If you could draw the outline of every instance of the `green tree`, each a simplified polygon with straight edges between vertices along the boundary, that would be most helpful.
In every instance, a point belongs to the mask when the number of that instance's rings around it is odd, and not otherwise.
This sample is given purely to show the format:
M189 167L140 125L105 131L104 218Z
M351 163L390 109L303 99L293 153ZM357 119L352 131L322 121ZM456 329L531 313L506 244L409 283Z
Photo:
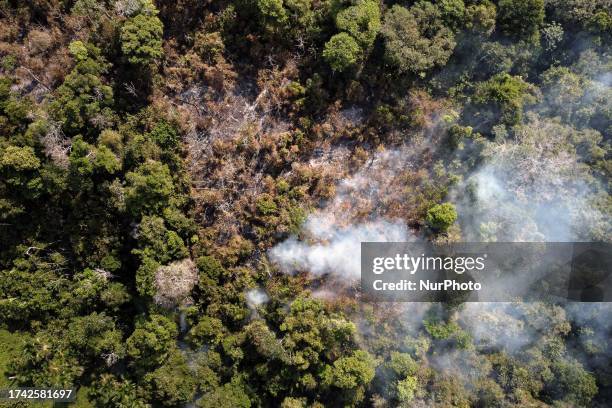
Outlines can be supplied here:
M12 134L17 135L26 128L29 122L28 117L28 113L31 108L27 98L22 98L15 92L10 89L13 82L8 76L0 77L0 132L7 137Z
M153 297L156 293L155 282L155 277L158 270L161 266L161 264L151 257L147 256L141 256L141 262L136 272L136 289L141 296Z
M394 375L401 377L405 377L414 375L418 368L418 363L414 361L409 353L402 353L395 351L391 351L390 361L385 365L392 371Z
M199 270L201 274L201 285L204 286L208 284L212 281L218 283L222 277L224 277L227 273L219 261L215 258L211 256L202 256L197 259L196 263Z
M198 402L198 407L203 408L250 408L252 404L243 387L238 383L227 383L204 395Z
M85 44L81 41L77 40L70 43L68 47L69 51L74 58L76 62L85 61L88 57L89 52Z
M83 374L84 368L73 353L68 352L62 341L63 337L58 332L40 331L34 336L27 338L19 354L10 362L8 372L12 374L17 383L24 386L49 387L54 386L59 387L63 386L68 387L73 386L79 377Z
M65 305L62 301L61 295L70 291L70 281L60 272L67 259L56 252L47 253L41 252L14 258L11 267L0 269L0 292L2 296L0 303L0 320L27 327L34 322L45 322L65 311ZM28 245L18 245L15 250L21 254L27 252ZM44 251L46 245L36 242L32 245Z
M85 142L81 136L75 136L72 141L71 152L69 158L69 168L72 176L72 181L76 189L81 189L85 186L93 187L93 183L89 178L95 174L104 176L113 175L121 170L122 163L115 153L105 146L96 147L90 144Z
M466 10L465 5L463 0L441 0L438 4L442 18L446 26L454 30L457 30L462 27L465 23L465 18Z
M157 367L165 362L175 347L175 340L178 334L177 328L175 323L169 319L161 315L151 315L148 319L137 322L135 330L126 341L126 347L127 355L135 367L148 369Z
M127 21L121 29L121 48L130 63L137 65L146 66L158 59L163 55L162 45L163 25L161 21L157 16L153 15L138 14Z
M454 36L451 30L436 21L436 15L439 11L433 6L423 9L413 9L418 11L418 17L410 10L395 4L385 15L384 23L381 32L385 40L385 60L401 73L411 72L418 73L427 71L437 66L444 65L448 60L455 46Z
M374 378L374 369L375 365L371 356L366 352L362 350L355 350L351 356L346 357L342 357L333 362L333 366L327 366L322 375L324 384L331 385L340 388L349 389L368 384Z
M567 361L562 360L552 364L552 370L554 374L554 379L551 392L552 391L554 396L565 401L583 406L588 406L593 398L597 394L598 390L596 381L592 374L588 373L578 361L572 360Z
M74 136L78 134L91 135L96 131L113 123L115 118L110 108L114 105L112 88L103 82L102 75L107 72L109 65L101 55L99 49L91 44L83 44L80 40L70 44L70 49L77 64L53 94L49 110L55 120L62 124L63 131L69 136Z
M473 99L473 102L479 110L479 119L481 126L487 130L495 124L500 122L507 126L513 126L519 124L522 120L524 106L535 104L539 98L539 91L535 86L528 83L518 76L513 76L506 73L502 73L494 76L487 81L477 84Z
M552 115L558 115L567 120L571 120L573 113L582 106L581 101L587 87L585 79L579 75L571 71L566 67L552 67L542 74L542 85L546 102L545 109Z
M283 0L257 0L256 4L261 17L265 25L279 25L285 23L287 20L287 13L283 6Z
M279 360L289 363L289 356L285 351L273 331L272 332L263 320L256 320L245 327L244 331L246 334L246 340L248 343L253 345L259 355L264 356L268 361Z
M214 317L204 316L198 321L198 323L191 328L187 336L187 340L196 347L201 347L205 345L216 345L220 343L227 331L220 320Z
M605 33L606 27L609 31L610 18L609 3L605 0L560 0L555 2L554 6L550 10L552 14L551 19L562 23L567 30L576 32L580 30Z
M409 402L413 399L415 395L415 391L417 390L418 386L418 381L416 377L412 376L409 376L404 379L397 381L396 387L397 397L399 401L404 403Z
M33 148L27 146L21 147L10 145L4 149L0 149L0 173L3 176L0 182L0 188L4 184L4 189L8 189L7 193L12 192L19 198L26 199L33 199L39 196L42 192L42 180L39 173L41 163L39 159L36 155Z
M465 24L466 28L472 32L487 36L491 34L495 28L497 14L497 10L495 4L488 0L480 1L476 4L471 4L466 9L466 22Z
M94 362L105 364L108 366L112 365L123 357L123 347L122 332L116 328L114 320L110 317L104 314L93 313L87 316L73 318L68 326L66 333L66 339L68 343L70 352L74 354L84 365L88 365Z
M500 385L492 379L485 379L477 383L477 389L478 405L484 407L488 407L501 408L505 406L505 397L504 392Z
M336 25L338 29L351 35L356 41L363 51L370 49L375 40L381 25L381 19L380 10L378 2L371 0L360 0L354 5L340 11L336 17Z
M106 373L97 378L89 389L89 398L93 401L96 408L125 408L129 407L136 408L146 408L151 406L139 396L140 393L136 385L129 380L117 378L111 374Z
M159 146L163 149L172 151L178 147L180 140L180 136L178 131L175 126L174 126L164 120L160 120L156 125L149 133L148 136Z
M174 186L170 171L167 165L157 161L150 160L140 165L135 171L126 174L127 185L125 191L125 200L127 208L134 216L141 214L160 214L162 210L170 205L170 200L174 192Z
M361 351L355 351L355 325L338 314L328 314L320 301L307 298L298 298L292 304L289 313L282 321L280 328L283 350L279 350L275 347L265 347L267 351L288 365L287 375L278 379L278 383L284 384L282 388L291 389L295 383L300 384L300 389L306 391L322 387L329 389L329 396L335 404L354 404L363 398L364 385L370 381L374 371L374 365L369 354ZM258 338L264 343L269 345L273 344L271 337L265 331L259 333ZM272 390L280 386L275 384Z
M162 218L155 216L144 216L141 221L138 227L139 248L132 252L138 255L145 256L154 259L159 262L164 264L174 260L182 259L188 256L188 251L184 242L176 232L167 229Z
M500 0L498 4L498 18L499 26L504 34L515 37L519 39L537 42L539 39L539 30L543 23L545 14L544 5L544 0Z
M138 248L132 250L132 253L139 256L141 261L140 265L136 273L136 285L140 295L153 297L156 293L155 277L158 271L161 266L175 260L183 259L188 256L188 250L182 238L174 231L167 229L163 218L155 216L144 216L141 220L138 229Z
M338 12L336 16L336 26L341 32L333 36L325 45L323 52L323 56L333 70L343 72L358 64L370 50L380 29L381 24L380 19L380 9L377 2L370 0L360 0L354 5L346 8Z
M298 39L300 35L306 38L312 38L319 34L321 30L320 22L322 11L316 7L316 3L311 0L284 0L284 4L287 9L290 23L293 28L291 32Z
M187 362L181 353L176 349L169 357L167 362L160 367L144 376L143 380L150 399L155 402L162 405L171 407L182 406L192 401L196 391L196 386L193 373L188 366Z
M342 72L356 65L362 57L362 51L355 39L346 33L341 33L333 36L325 45L323 52L323 56L324 58L334 71Z
M435 229L443 232L447 230L457 219L457 213L455 208L453 204L450 203L436 204L427 211L426 220L427 224L431 227Z
M125 286L119 282L111 282L105 274L107 271L99 270L95 271L88 268L82 272L75 275L73 281L73 289L65 295L66 307L71 310L89 312L102 308L115 312L117 308L126 303L131 298Z

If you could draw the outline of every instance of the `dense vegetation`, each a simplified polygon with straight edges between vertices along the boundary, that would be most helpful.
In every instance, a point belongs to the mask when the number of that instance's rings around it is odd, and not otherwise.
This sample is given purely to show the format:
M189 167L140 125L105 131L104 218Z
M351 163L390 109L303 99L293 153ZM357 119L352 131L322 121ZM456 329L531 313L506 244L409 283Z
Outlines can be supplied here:
M396 220L422 239L439 241L578 240L610 241L611 58L612 15L608 0L424 0L403 2L366 0L103 0L0 0L0 385L79 387L77 406L112 407L183 406L192 403L199 407L334 407L338 406L543 407L606 406L612 399L610 307L526 303L491 305L364 304L347 281L303 270L289 275L267 259L268 250L291 236L314 240L302 226L309 216L326 207L340 227L377 219ZM342 181L363 173L378 183L342 197ZM500 180L504 191L483 195L478 180Z

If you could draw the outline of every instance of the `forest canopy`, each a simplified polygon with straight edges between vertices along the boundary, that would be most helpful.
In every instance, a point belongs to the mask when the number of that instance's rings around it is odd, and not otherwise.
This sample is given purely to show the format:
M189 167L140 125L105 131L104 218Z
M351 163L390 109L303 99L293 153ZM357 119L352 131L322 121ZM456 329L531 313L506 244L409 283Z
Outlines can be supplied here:
M563 302L374 304L360 301L358 261L359 241L421 240L431 242L612 241L611 156L611 9L609 0L429 0L407 1L347 0L257 0L181 1L135 0L0 0L0 387L74 387L77 407L525 407L605 407L612 399L612 308L607 304L567 304ZM0 406L25 406L0 400Z

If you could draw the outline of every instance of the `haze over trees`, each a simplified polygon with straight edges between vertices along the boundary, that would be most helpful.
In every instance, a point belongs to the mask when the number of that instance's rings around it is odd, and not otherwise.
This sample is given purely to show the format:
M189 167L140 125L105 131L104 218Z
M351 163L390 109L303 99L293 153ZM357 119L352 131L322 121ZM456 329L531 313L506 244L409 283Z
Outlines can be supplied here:
M611 70L610 48L612 19L608 0L426 0L398 2L365 0L247 0L193 1L111 0L27 1L1 0L0 5L0 386L77 387L77 406L90 407L332 407L547 407L604 406L612 400L611 365L612 308L603 304L583 305L536 303L494 304L370 304L359 302L359 286L332 270L321 274L306 267L288 274L268 256L270 250L285 241L318 247L372 233L381 226L435 242L476 241L611 241L612 202L610 198ZM339 270L346 266L343 259L330 265Z

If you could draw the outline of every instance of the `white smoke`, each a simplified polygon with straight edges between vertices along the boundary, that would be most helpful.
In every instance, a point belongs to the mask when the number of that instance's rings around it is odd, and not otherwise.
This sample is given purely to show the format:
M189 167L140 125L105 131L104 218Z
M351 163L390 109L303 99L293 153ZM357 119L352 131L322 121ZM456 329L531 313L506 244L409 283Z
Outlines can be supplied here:
M516 316L516 305L509 303L468 303L464 304L460 312L460 320L462 324L469 332L477 346L488 347L495 347L511 353L517 352L534 341L533 334L527 331L524 321Z
M246 294L246 298L247 304L252 310L263 304L267 302L269 298L266 292L259 288L249 290Z
M329 218L317 215L309 217L303 229L315 242L309 242L299 241L294 237L287 240L272 249L269 254L271 260L279 265L284 272L291 273L298 271L308 271L316 275L322 275L328 273L351 279L358 279L360 275L360 252L361 242L399 242L408 240L408 232L406 226L398 222L392 222L381 220L344 227L339 227L329 223Z
M610 219L598 209L595 203L602 189L585 164L581 162L570 140L577 137L596 140L593 131L579 131L557 121L540 118L536 115L530 115L530 121L519 130L515 142L488 143L483 152L486 159L483 165L467 179L466 183L454 191L452 201L458 202L458 211L465 241L509 241L514 242L545 241L552 242L586 240L605 240L610 232Z
M395 179L403 170L410 167L412 159L420 150L414 147L410 149L384 150L377 151L355 174L340 181L337 186L335 198L329 202L321 209L308 217L302 228L301 235L306 239L290 238L271 249L267 256L286 273L307 271L315 275L329 274L351 280L360 278L360 256L361 242L401 242L415 239L402 220L387 216L384 209L386 201L395 201L401 199L393 195L398 193L394 187Z

